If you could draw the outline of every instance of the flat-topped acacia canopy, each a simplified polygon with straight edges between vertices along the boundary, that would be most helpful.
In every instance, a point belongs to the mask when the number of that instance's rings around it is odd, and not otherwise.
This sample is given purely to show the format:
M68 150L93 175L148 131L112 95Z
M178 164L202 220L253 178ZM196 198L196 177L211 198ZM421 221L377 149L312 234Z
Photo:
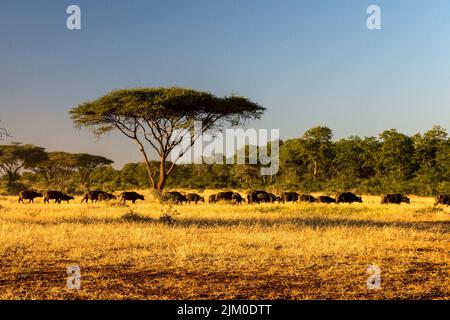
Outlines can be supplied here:
M85 102L70 110L71 117L77 127L91 127L95 133L100 135L114 129L118 130L138 144L140 150L143 155L152 186L161 193L167 177L173 170L176 160L166 169L166 160L173 148L181 143L183 136L176 136L177 129L186 129L191 130L195 121L201 121L201 132L227 124L238 125L250 119L259 119L266 109L247 98L238 96L218 97L211 93L176 87L164 88L142 88L122 89L111 92L93 101ZM145 141L156 151L160 158L160 166L157 178L153 168L152 169L144 145ZM192 136L190 145L191 147L199 136ZM183 150L184 153L189 150Z

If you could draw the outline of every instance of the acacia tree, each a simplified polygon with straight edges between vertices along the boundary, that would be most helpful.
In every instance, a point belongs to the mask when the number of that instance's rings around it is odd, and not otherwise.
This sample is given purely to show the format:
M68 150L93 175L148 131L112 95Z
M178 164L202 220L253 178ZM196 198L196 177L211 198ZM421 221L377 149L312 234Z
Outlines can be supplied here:
M47 152L47 159L36 164L31 170L44 178L47 187L56 186L62 189L67 188L67 182L72 179L76 175L79 181L84 188L88 189L89 185L89 178L94 170L102 166L112 164L113 161L101 156L97 156L88 154L75 154L64 152Z
M66 182L71 176L75 170L76 165L75 160L73 154L65 152L48 152L47 155L47 159L36 164L31 170L37 174L41 175L45 181L46 186L49 187L56 186L62 189L66 188Z
M170 88L147 88L123 89L111 92L93 101L83 103L71 109L71 117L77 127L91 127L96 135L101 135L116 129L136 143L143 157L152 187L160 194L164 188L167 178L172 172L177 161L188 151L204 131L212 129L216 129L226 124L237 125L242 123L249 119L259 119L266 109L245 97L233 96L220 98L210 93L175 87ZM180 146L186 135L188 131L190 143L178 154L167 167L167 160L174 147ZM150 155L146 146L155 151L159 158L159 171L151 166ZM194 130L194 121L201 123L201 127Z
M74 154L73 156L74 160L74 164L77 171L79 180L82 185L85 189L89 189L89 180L91 175L94 170L98 168L103 166L112 164L113 161L104 157L100 156L93 155L87 154Z
M28 144L27 145L23 145L19 143L14 143L7 145L0 145L0 168L8 177L8 187L11 187L19 178L21 171L25 169L29 169L33 168L36 164L47 159L47 155L44 148L43 148Z

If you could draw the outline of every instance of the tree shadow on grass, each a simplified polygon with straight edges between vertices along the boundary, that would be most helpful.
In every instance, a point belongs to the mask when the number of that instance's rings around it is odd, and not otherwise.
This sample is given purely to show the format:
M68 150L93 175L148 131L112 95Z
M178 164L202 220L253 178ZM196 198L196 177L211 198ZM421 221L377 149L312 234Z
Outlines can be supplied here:
M334 218L326 217L302 217L256 218L245 218L247 217L226 219L214 218L182 218L182 216L173 224L177 228L185 228L189 227L206 228L229 227L261 227L266 228L289 225L296 227L325 228L345 227L354 228L399 228L416 230L421 231L434 231L446 233L450 232L450 221L429 221L407 222L386 221L362 219ZM145 224L161 224L160 220L158 219L133 213L134 214L126 214L117 218L77 217L63 217L52 220L14 219L8 219L9 222L15 222L23 224L32 224L46 226L65 224L97 225L108 224L128 223Z
M200 228L217 227L236 227L240 226L247 227L255 226L270 227L285 225L291 225L301 227L324 228L344 227L359 228L364 228L368 227L375 228L383 228L387 227L413 229L421 231L426 230L440 230L443 232L450 232L450 221L431 221L409 222L398 222L380 221L364 219L357 219L318 217L288 217L286 218L264 219L265 218L251 219L184 219L177 221L177 226L188 227L196 226Z

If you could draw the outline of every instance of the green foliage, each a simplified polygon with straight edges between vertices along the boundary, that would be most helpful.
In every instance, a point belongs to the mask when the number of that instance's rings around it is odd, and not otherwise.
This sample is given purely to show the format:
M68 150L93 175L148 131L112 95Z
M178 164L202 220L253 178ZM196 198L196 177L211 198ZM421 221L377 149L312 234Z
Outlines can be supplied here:
M414 156L414 152L415 152L413 139L403 134L399 133L394 129L387 130L380 134L380 138L382 142L381 148L379 154L379 166L383 175L393 180L397 180L402 181L410 179L415 169Z
M207 188L237 188L248 189L265 188L275 190L295 190L305 192L322 191L332 193L338 191L352 191L371 194L390 193L408 193L421 195L450 194L450 141L444 129L436 126L423 134L419 134L409 137L394 130L385 131L378 137L368 137L362 138L355 136L335 141L331 141L332 133L328 128L319 127L309 130L300 138L280 141L280 170L276 176L270 177L260 176L259 172L260 164L176 164L166 185L170 188L188 188L200 190ZM14 144L0 147L0 158L3 164L10 163L19 169L14 183L8 183L9 179L6 173L3 178L8 192L15 193L25 188L45 189L51 186L75 192L83 192L87 183L92 190L97 189L108 191L153 188L149 181L146 163L128 163L119 170L115 169L110 165L111 161L102 157L86 155L79 155L61 152L51 152L42 157L43 148ZM89 174L84 184L80 178L80 172L88 168ZM245 156L248 161L250 150L260 152L260 148L251 148L245 146ZM150 161L158 175L159 161ZM171 162L165 162L165 167L173 166ZM22 150L35 150L29 153Z
M46 159L37 163L30 169L37 174L43 179L45 187L49 189L55 188L59 189L64 190L75 171L75 160L73 154L65 152L49 152Z
M355 136L331 142L331 130L321 127L314 128L306 132L301 138L287 140L280 146L280 169L279 178L276 183L283 188L294 188L305 192L318 191L341 191L350 190L376 194L390 192L413 193L423 195L429 195L448 192L450 179L450 142L444 129L436 126L422 135L418 134L413 137L409 137L394 130L388 130L379 135L379 139L372 137L359 138Z
M176 160L168 166L166 165L168 156L174 148L180 145L185 135L180 134L180 130L187 130L191 133L190 144L180 153L179 157L186 153L199 137L198 133L193 133L195 120L201 122L201 132L219 127L226 123L233 125L237 125L251 119L259 119L266 109L244 97L233 96L220 98L209 93L176 87L170 88L138 88L117 90L109 93L93 101L83 103L71 109L71 117L77 127L87 127L93 129L96 134L101 135L114 129L118 130L127 137L135 142L143 157L150 183L160 194L166 183L167 177L173 172ZM159 157L159 166L153 167L146 150L146 146L153 149Z
M25 145L18 143L12 143L12 144L0 146L0 170L8 177L7 184L8 188L10 188L16 183L20 176L20 172L23 170L29 169L33 167L41 161L47 159L47 155L43 148L38 147L29 144Z
M90 185L89 180L91 175L95 169L101 167L112 164L113 161L104 157L100 156L87 154L83 153L84 154L73 154L73 163L78 175L79 181L84 188L84 189L89 190Z

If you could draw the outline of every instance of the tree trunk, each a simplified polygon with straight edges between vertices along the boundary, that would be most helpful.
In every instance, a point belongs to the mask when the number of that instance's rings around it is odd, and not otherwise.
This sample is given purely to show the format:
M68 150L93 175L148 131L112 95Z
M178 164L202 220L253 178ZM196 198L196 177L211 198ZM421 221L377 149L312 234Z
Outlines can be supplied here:
M162 191L165 185L167 176L166 177L166 172L165 159L161 159L160 166L159 176L157 184L156 189L158 193L162 194Z
M314 160L313 176L313 180L316 181L318 169L318 165L316 160Z
M10 186L14 183L15 179L14 178L14 174L12 172L8 172L8 184L6 185Z
M9 171L7 172L8 178L8 184L6 185L10 186L14 184L15 182L19 180L19 176L17 172L17 170L13 171Z

